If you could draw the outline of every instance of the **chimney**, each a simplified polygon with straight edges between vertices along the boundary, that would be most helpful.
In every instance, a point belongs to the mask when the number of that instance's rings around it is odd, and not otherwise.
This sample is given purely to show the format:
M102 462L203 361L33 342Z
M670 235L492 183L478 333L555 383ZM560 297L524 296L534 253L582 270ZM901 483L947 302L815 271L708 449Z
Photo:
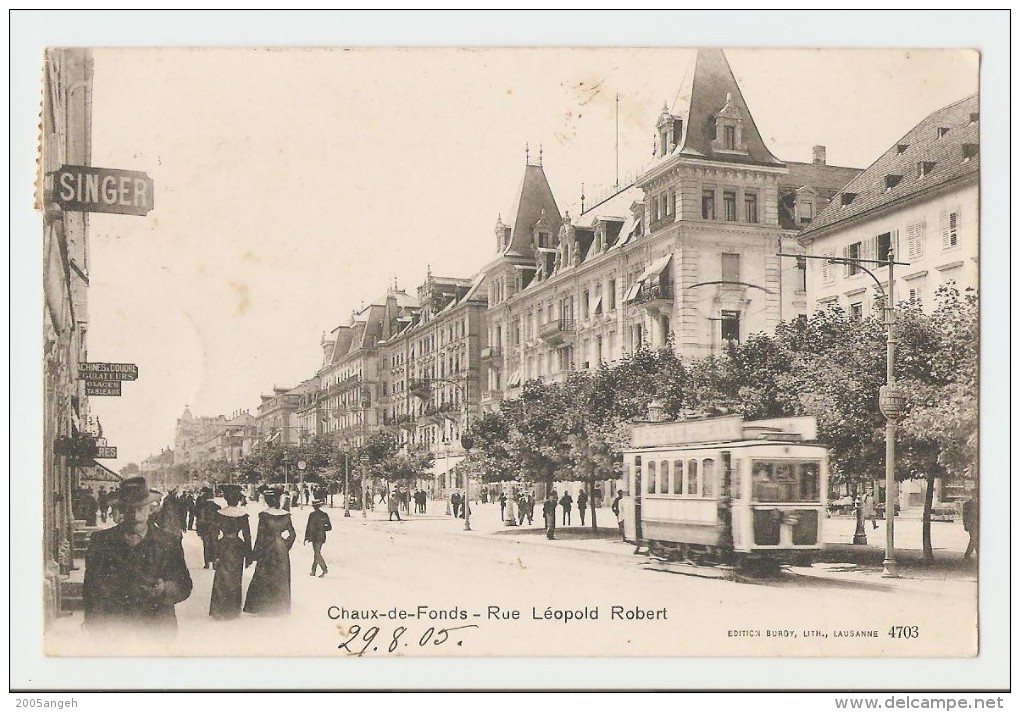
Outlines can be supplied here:
M815 145L812 149L813 158L812 163L816 165L826 165L826 147L823 145Z

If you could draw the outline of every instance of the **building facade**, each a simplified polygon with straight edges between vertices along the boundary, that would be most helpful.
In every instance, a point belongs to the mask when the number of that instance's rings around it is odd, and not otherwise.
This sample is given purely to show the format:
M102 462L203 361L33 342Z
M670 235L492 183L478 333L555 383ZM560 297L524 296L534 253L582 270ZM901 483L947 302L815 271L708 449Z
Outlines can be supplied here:
M48 622L60 609L60 568L69 569L73 522L71 502L75 479L94 464L82 448L95 440L87 425L90 419L89 404L79 372L79 365L87 361L89 254L89 215L83 212L63 212L54 200L51 173L66 165L91 166L91 144L93 65L91 53L83 49L49 49L45 54L43 69L42 147L39 182L43 212L43 385L43 525L44 619Z
M660 348L670 344L683 357L719 356L728 342L740 342L754 332L771 332L779 322L807 313L807 298L804 266L777 256L778 251L798 252L802 249L794 238L799 231L859 169L827 166L822 146L816 146L812 163L785 164L767 150L722 51L699 50L690 79L672 108L665 106L656 124L656 156L631 185L573 219L568 213L561 218L541 165L528 165L508 223L496 221L498 259L486 268L489 342L483 404L493 409L501 398L516 396L522 383L530 379L563 380L570 371L591 369L644 347Z
M811 255L849 259L847 265L812 259L808 288L811 311L837 305L851 315L866 315L878 304L874 282L852 260L885 260L892 246L896 261L910 264L896 267L894 302L913 300L925 308L933 306L936 289L951 284L961 291L978 288L979 204L979 124L978 101L976 94L939 110L922 120L859 176L850 182L801 234L798 239ZM867 264L887 289L887 271L879 265Z

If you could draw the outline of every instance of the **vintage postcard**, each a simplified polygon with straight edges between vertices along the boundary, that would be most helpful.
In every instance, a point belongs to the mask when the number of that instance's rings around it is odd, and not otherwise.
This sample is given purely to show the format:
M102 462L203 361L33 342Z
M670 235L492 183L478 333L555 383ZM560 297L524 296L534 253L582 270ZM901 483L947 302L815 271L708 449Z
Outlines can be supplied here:
M51 657L135 656L401 658L475 657L974 658L979 647L980 475L977 461L982 125L978 51L961 49L691 48L49 48L41 64L40 153L36 182L43 261L43 650Z

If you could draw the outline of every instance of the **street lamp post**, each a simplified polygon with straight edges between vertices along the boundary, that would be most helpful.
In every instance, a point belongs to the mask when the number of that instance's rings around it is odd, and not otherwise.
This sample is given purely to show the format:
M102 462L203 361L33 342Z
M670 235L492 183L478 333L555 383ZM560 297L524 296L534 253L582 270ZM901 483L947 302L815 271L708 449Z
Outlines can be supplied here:
M350 504L349 481L350 467L349 454L345 448L344 457L344 518L350 518Z
M366 483L368 470L368 464L370 459L367 454L361 454L360 461L362 465L362 512L363 518L367 518L367 508L368 504L367 499Z
M895 438L898 420L904 409L905 397L901 389L897 388L894 371L895 345L894 265L909 266L909 263L895 262L894 247L890 246L885 260L875 260L788 254L780 252L778 256L794 257L798 259L822 259L832 263L852 265L869 275L875 283L884 303L884 323L887 332L886 347L886 384L879 389L879 408L886 420L885 433L885 474L886 488L885 501L886 537L882 576L888 578L898 578L894 539L895 495ZM877 277L865 264L886 266L888 270L888 289L884 288ZM862 509L858 506L859 529L863 530ZM859 543L855 533L854 543Z

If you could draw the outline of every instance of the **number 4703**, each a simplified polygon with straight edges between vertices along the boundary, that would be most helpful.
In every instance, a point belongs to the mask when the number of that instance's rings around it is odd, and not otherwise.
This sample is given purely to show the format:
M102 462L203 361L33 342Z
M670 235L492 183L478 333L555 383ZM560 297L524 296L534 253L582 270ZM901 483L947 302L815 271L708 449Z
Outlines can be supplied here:
M889 629L888 635L893 638L899 638L910 639L919 637L919 630L918 626L894 626Z

